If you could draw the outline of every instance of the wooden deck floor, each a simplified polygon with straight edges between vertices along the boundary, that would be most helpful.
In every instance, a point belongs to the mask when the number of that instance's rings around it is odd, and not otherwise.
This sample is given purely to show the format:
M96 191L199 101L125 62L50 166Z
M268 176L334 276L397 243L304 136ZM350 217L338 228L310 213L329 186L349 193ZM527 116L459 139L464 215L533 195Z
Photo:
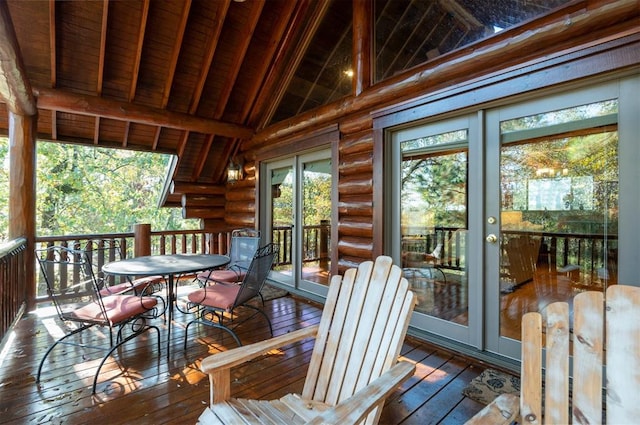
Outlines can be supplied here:
M125 344L120 353L105 364L99 377L96 396L91 395L91 383L102 352L68 346L58 346L46 361L40 387L35 382L38 363L60 329L57 317L31 313L19 322L0 360L0 423L131 424L173 424L194 423L208 402L209 392L208 380L197 368L202 357L236 346L227 334L215 329L192 326L189 331L188 350L182 350L185 324L190 315L176 314L172 334L172 348L170 361L166 356L166 329L160 318L157 324L161 328L162 352L158 355L156 336L148 333ZM389 398L381 418L380 424L462 424L483 406L462 396L461 391L469 381L482 372L483 366L413 338L407 338L401 353L403 357L417 363L416 374ZM277 398L287 393L301 390L312 347L310 340L268 354L256 361L234 369L232 377L232 396L256 398ZM275 335L318 323L322 307L308 301L288 296L267 301L265 309L272 320ZM264 339L268 336L268 328L260 317L256 317L237 330L244 344ZM108 345L108 336L97 329L89 331L94 342Z

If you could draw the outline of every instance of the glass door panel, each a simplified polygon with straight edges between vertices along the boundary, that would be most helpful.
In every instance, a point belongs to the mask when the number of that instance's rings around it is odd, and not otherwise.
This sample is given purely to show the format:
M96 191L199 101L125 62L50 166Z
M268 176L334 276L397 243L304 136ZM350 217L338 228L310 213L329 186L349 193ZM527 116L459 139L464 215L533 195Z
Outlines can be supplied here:
M400 143L401 166L400 171L399 219L400 223L400 254L404 273L418 299L415 311L437 319L465 326L469 323L469 288L467 263L468 169L468 129L464 128L428 134L435 129L424 128L424 133L418 137L412 137ZM454 335L443 328L443 334Z
M331 163L330 159L318 159L302 163L302 227L303 231L299 254L302 261L302 279L328 286L330 273L330 249L331 243L330 239L331 229Z
M555 301L571 301L576 294L585 290L605 291L608 285L617 284L618 254L618 159L617 100L599 102L500 121L500 222L499 255L500 336L520 340L520 323L522 315L530 310L544 313L546 305Z
M294 169L293 165L287 165L283 166L277 166L269 169L269 188L270 192L268 195L270 207L268 211L270 220L271 240L279 246L279 252L277 258L274 262L274 269L275 274L280 275L280 279L290 284L294 282L293 269L293 258L294 234L293 232L295 220L295 188Z

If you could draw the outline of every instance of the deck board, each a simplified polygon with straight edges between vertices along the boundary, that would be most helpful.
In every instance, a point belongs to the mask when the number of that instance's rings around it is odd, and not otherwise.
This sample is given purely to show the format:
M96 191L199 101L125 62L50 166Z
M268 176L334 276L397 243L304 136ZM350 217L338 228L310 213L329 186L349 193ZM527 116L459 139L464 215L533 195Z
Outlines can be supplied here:
M52 341L60 321L52 317L44 317L31 313L18 323L14 331L15 339L7 348L7 354L0 365L0 423L49 423L170 424L194 423L209 400L209 379L197 369L201 359L209 354L233 348L236 344L228 334L220 330L194 325L190 328L187 350L183 350L184 327L191 316L177 313L174 318L170 361L166 356L166 326L160 318L154 322L161 330L161 352L159 356L155 333L148 333L127 343L116 356L105 364L99 377L96 396L91 395L91 381L103 353L70 346L57 346L45 365L40 388L34 382L40 359ZM483 371L483 366L417 339L408 336L401 351L403 357L417 363L416 374L390 395L381 417L381 424L439 423L444 424L462 423L483 407L479 404L462 396L461 391L468 382ZM232 396L273 399L288 393L301 391L312 349L312 341L308 340L290 345L232 370ZM318 323L322 306L299 298L285 297L266 301L265 310L272 319L274 334L278 335ZM238 336L245 344L269 337L268 328L262 317L258 316L238 328ZM93 340L108 345L108 337L99 327L92 331Z

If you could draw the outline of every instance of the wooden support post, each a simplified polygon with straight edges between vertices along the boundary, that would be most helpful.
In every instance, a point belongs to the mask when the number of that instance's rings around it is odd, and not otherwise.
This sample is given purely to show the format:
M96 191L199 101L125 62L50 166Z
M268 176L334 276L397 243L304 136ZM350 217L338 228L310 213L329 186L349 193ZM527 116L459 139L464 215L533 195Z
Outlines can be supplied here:
M9 224L8 235L9 239L24 237L27 241L27 249L25 253L25 262L26 270L34 270L35 257L34 253L35 231L36 191L35 179L36 155L35 149L37 116L31 116L19 115L9 112L9 156L10 160L9 189ZM25 299L27 307L30 311L35 306L36 290L35 273L29 272L25 274Z
M134 256L136 257L150 255L151 253L151 224L136 224L133 226L134 236Z

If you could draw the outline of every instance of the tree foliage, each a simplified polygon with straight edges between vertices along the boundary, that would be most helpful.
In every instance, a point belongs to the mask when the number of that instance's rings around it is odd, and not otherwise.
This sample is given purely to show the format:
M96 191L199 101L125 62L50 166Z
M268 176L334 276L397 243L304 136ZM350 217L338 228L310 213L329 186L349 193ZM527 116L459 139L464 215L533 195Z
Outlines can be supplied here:
M169 157L165 155L47 142L37 142L36 199L36 232L38 236L73 234L129 232L135 223L150 223L153 229L166 230L193 229L199 227L199 220L183 220L178 208L157 208ZM0 145L0 153L4 166L0 175L0 201L3 207L0 216L0 225L5 239L8 226L8 144L5 138Z

